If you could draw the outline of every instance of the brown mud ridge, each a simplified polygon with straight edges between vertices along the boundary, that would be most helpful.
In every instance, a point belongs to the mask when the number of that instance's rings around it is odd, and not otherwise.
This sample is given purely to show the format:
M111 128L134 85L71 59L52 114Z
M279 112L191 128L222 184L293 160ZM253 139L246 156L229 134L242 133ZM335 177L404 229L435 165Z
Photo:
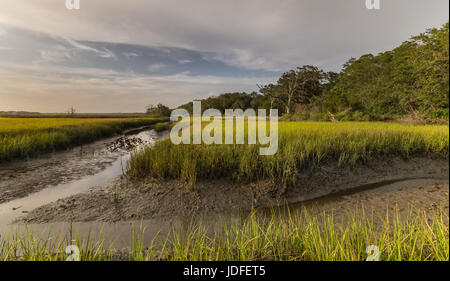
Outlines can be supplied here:
M176 180L165 181L149 180L138 183L133 183L121 178L110 186L66 198L38 208L29 213L22 221L29 223L40 223L70 221L84 222L89 221L102 221L109 222L182 216L201 214L225 213L235 210L248 210L253 207L262 208L282 204L294 204L318 201L323 209L341 211L355 210L358 206L377 208L386 213L386 207L405 210L412 205L424 210L434 211L440 208L448 211L449 203L449 161L444 159L415 158L407 160L395 158L374 161L357 167L339 167L333 164L301 172L295 185L285 190L278 185L267 181L261 181L256 183L242 184L227 180L216 180L197 183L196 190L192 190Z

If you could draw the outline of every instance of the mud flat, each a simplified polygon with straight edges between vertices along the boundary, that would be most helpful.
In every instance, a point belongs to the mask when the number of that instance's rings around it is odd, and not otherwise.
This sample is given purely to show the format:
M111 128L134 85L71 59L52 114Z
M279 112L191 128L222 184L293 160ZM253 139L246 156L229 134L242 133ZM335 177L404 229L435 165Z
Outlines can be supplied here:
M132 149L137 146L145 144L151 145L164 135L145 127L138 129L134 129L121 136L101 141L69 151L55 153L26 161L17 161L1 167L0 172L1 176L0 181L0 229L6 227L16 220L34 209L58 200L104 186L107 186L116 179L121 176L129 158Z
M355 167L341 167L330 165L312 169L299 175L296 184L286 189L267 181L245 184L240 184L227 180L199 182L194 190L190 189L184 184L177 181L164 181L150 180L134 183L122 178L107 186L65 198L35 209L19 220L23 222L31 223L67 222L68 221L83 222L95 221L108 222L155 219L206 214L215 214L275 206L286 204L296 207L311 205L317 205L319 209L332 211L336 214L356 210L358 206L384 215L387 210L397 208L405 212L412 207L418 208L431 212L441 208L448 210L449 204L449 161L444 159L414 158L407 160L394 158L376 160L369 164Z
M32 194L48 187L64 184L78 180L85 176L94 175L113 165L120 157L124 157L128 154L130 150L136 146L154 141L157 137L156 132L152 135L142 134L145 130L149 131L151 129L148 126L125 131L123 135L98 141L62 152L57 152L48 154L35 158L24 161L20 160L13 161L0 164L0 204Z

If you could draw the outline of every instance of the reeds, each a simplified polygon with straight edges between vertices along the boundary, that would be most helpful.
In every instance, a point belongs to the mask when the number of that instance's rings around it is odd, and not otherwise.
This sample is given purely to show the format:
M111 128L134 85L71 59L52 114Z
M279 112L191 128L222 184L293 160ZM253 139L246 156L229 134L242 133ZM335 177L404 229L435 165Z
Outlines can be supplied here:
M127 174L134 180L138 180L149 177L165 179L170 178L185 181L194 187L197 180L228 177L240 181L254 181L262 179L268 179L285 186L295 183L297 173L309 168L332 162L342 165L353 165L362 164L378 157L399 157L408 158L414 156L421 156L438 157L446 159L449 155L449 130L447 125L408 125L392 123L372 122L343 122L339 123L319 122L279 122L279 139L278 152L272 156L259 156L259 145L223 145L187 144L175 145L169 140L159 142L153 147L148 147L132 154Z
M181 261L261 261L265 260L294 261L364 261L371 254L366 251L369 246L376 246L379 251L379 259L383 261L449 261L449 249L448 214L441 210L429 217L418 211L412 211L405 217L401 217L397 211L382 219L361 212L346 215L339 220L329 213L313 214L305 210L297 213L272 211L269 215L253 211L247 216L240 219L231 219L216 223L212 228L206 228L201 222L192 222L186 227L174 227L171 233L159 240L155 238L148 245L143 242L144 228L134 229L129 248L119 254L112 245L105 247L101 233L95 241L90 238L83 241L76 238L70 243L78 246L80 250L80 259L85 261L102 260L158 260ZM52 237L41 239L34 237L31 230L27 229L26 233L0 238L0 260L42 260L49 261L66 259L68 255L65 251L68 241Z

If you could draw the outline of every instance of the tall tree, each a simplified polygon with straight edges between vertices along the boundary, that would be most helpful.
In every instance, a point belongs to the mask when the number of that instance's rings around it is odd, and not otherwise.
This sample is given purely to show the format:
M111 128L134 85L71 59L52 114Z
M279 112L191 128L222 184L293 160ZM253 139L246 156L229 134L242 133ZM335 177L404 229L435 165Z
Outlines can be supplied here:
M260 88L260 92L267 96L271 101L272 105L275 103L280 103L284 108L284 112L288 114L292 112L293 108L296 104L303 104L301 105L309 104L314 96L320 96L321 86L326 77L324 72L316 67L315 66L305 65L306 66L299 67L295 70L291 70L282 74L282 76L278 79L277 84L271 84L261 87Z

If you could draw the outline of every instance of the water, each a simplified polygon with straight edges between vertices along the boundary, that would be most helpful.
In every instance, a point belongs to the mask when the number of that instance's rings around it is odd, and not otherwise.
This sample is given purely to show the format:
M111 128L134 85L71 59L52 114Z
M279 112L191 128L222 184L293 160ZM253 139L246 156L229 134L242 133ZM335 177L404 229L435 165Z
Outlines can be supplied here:
M215 230L220 230L221 222L239 221L248 216L249 212L244 210L217 214L212 214L198 215L194 217L167 217L143 220L127 221L122 221L111 223L100 222L96 221L86 222L57 222L51 223L26 225L22 224L11 224L7 226L0 227L0 235L15 233L24 233L27 227L33 229L33 233L35 237L40 237L44 239L58 239L70 237L70 233L74 234L76 233L81 240L90 238L94 240L101 237L107 248L111 247L117 250L125 249L132 244L133 228L145 246L149 245L153 242L164 242L173 229L187 229L191 223L200 222L202 226L206 229L208 233L213 234ZM326 210L332 208L333 204L346 201L347 204L352 203L344 198L350 195L377 189L378 188L390 188L396 185L408 186L417 184L428 185L438 182L447 183L449 178L442 179L418 178L405 178L401 179L384 181L359 186L346 191L338 192L307 201L261 209L259 214L265 215L270 218L274 211L279 214L292 214L297 212L301 212L305 209L318 211L317 207Z
M8 224L16 220L27 212L39 207L55 201L59 199L69 197L73 195L85 192L96 186L104 186L122 174L122 170L131 155L127 154L114 161L112 165L99 173L91 176L86 176L78 180L49 187L23 198L20 198L0 205L0 225Z
M105 245L112 245L118 249L130 246L133 226L139 232L145 229L143 240L144 244L148 244L158 235L159 239L165 239L167 234L175 227L187 227L193 219L202 221L202 225L210 229L217 227L218 222L245 217L249 213L245 211L212 215L192 217L183 217L161 218L139 221L124 221L112 223L106 223L94 221L90 222L79 222L73 223L63 222L29 225L36 236L44 238L68 237L71 229L81 237L86 237L90 235L94 239L101 234L105 241ZM130 152L114 154L115 160L106 168L92 175L83 176L79 179L55 185L51 185L39 191L22 198L0 204L0 235L4 236L7 233L24 232L26 225L12 223L31 210L55 201L59 199L86 192L92 189L106 186L122 174L130 157ZM448 178L441 179L422 177L410 177L377 182L363 185L310 200L278 207L278 210L283 211L288 207L293 211L299 211L306 207L319 205L325 208L334 202L343 201L349 195L366 192L379 188L388 187L401 183L406 186L420 180L425 185L433 184L438 180L448 183ZM149 143L153 143L158 139L165 138L167 134L161 136L152 130L127 132ZM83 151L89 151L93 146L105 148L104 143L84 147ZM274 208L267 208L268 216ZM97 154L98 150L94 150L93 155ZM42 163L38 162L33 165L39 165Z
M93 175L84 176L82 178L53 186L49 186L46 188L22 198L17 199L1 204L0 205L0 227L10 224L31 210L66 197L86 192L93 188L105 186L113 181L117 178L122 175L130 157L130 152L115 154L117 158L109 167ZM148 130L144 131L133 131L138 134L132 136L142 140L148 144L154 143L158 137L158 134L152 130ZM88 150L89 146L83 149ZM131 135L129 131L127 135Z

